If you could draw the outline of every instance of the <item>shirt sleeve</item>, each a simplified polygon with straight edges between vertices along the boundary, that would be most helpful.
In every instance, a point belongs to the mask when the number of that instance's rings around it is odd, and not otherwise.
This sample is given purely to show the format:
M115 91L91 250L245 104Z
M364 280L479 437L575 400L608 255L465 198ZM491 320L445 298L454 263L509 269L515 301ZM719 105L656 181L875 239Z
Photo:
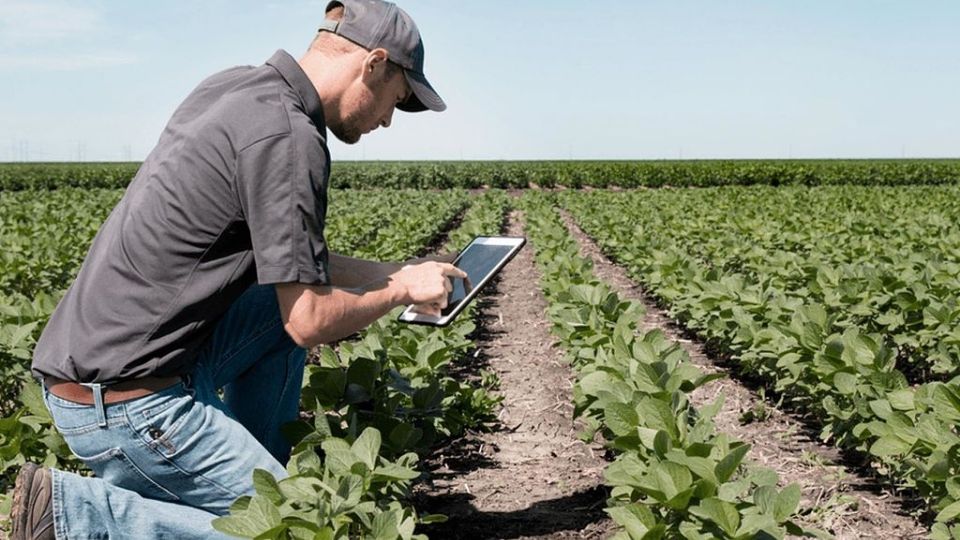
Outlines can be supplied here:
M240 204L250 232L258 282L262 284L297 283L312 285L329 285L328 247L324 235L327 200L326 191L329 163L326 151L321 144L308 149L295 144L290 133L267 138L244 149L239 153L236 180Z

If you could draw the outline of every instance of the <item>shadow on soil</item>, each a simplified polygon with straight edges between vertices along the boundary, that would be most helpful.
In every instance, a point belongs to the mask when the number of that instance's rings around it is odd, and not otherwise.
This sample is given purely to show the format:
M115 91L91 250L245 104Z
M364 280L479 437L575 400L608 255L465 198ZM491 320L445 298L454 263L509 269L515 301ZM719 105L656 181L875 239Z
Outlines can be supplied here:
M608 517L603 511L608 494L606 489L600 486L562 498L539 502L521 510L508 512L479 512L472 503L474 496L464 493L439 496L424 496L417 506L419 511L425 513L433 512L442 513L449 517L449 521L427 526L417 530L433 538L473 540L488 539L509 539L530 536L542 536L564 532L577 532Z

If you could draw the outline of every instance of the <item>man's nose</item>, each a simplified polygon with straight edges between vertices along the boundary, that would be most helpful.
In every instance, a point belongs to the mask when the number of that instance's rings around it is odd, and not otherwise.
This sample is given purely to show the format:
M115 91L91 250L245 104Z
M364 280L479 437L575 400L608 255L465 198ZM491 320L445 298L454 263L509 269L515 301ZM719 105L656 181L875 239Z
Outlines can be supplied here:
M388 128L391 124L393 111L391 110L387 115L387 116L382 119L380 123L381 127Z

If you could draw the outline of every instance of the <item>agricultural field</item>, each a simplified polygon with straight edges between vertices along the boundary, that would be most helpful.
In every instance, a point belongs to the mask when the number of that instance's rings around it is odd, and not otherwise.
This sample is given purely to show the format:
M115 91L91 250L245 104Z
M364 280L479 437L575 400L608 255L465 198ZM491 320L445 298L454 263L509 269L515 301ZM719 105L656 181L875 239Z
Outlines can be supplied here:
M354 337L312 351L303 381L300 421L287 426L295 448L284 479L252 470L256 494L240 498L214 526L224 533L245 538L662 538L911 537L960 538L960 161L525 162L345 163L334 168L326 235L333 251L357 257L396 261L457 249L479 234L525 235L529 243L482 298L447 329L398 324L393 313ZM100 224L120 198L137 164L3 164L0 172L0 517L8 513L13 477L25 460L84 472L56 432L27 368L35 341L64 290L69 287Z
M333 163L331 180L333 188L390 189L502 188L553 187L619 187L628 188L672 186L773 185L929 185L957 183L960 179L960 159L928 159L888 160L735 160L637 161L447 161L360 162L342 161ZM79 188L125 188L136 172L140 163L0 163L0 190Z

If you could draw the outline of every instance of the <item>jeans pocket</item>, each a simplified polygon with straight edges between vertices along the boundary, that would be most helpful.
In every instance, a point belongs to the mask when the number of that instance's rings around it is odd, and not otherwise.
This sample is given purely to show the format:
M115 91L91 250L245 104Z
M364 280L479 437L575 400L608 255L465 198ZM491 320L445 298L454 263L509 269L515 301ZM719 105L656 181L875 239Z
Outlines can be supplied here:
M162 455L166 459L171 459L180 454L186 441L195 437L202 435L206 414L204 405L189 394L172 398L161 406L146 409L135 415L134 429L140 438L146 445Z
M82 461L100 478L116 486L136 492L148 498L176 502L180 502L180 497L165 488L154 480L129 458L121 447L113 447L103 452L88 457L76 456Z

